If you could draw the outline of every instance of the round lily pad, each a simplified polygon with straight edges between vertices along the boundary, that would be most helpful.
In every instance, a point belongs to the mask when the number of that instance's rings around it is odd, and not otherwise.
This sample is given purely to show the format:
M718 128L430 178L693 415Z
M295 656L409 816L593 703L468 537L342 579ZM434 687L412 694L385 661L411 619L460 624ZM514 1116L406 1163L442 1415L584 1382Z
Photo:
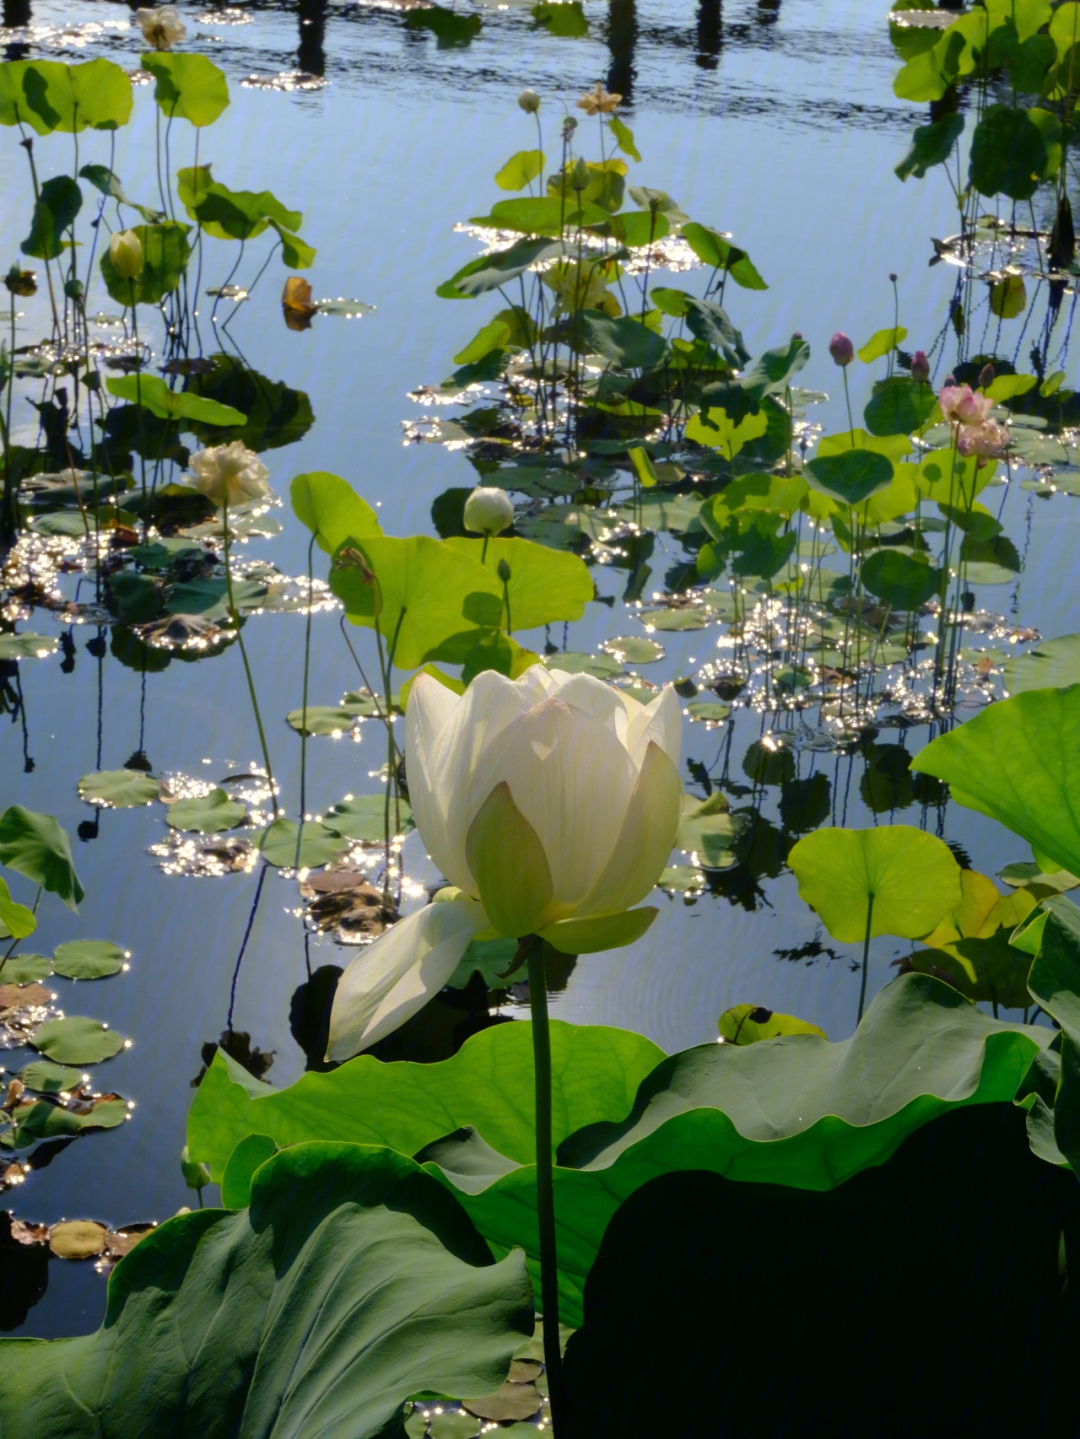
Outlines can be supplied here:
M29 1090L42 1094L50 1094L73 1090L80 1082L82 1075L81 1070L56 1064L47 1060L38 1060L26 1065L20 1072L19 1077Z
M54 1254L64 1259L87 1259L101 1254L106 1247L107 1231L105 1226L96 1221L64 1221L51 1227L49 1234L49 1246Z
M300 708L290 711L286 716L288 724L298 732L305 732L310 736L338 736L350 731L359 716L352 707L342 705L336 706L319 706L309 705L306 710Z
M327 863L348 847L350 841L319 822L305 822L298 849L299 827L294 821L279 818L253 836L254 842L269 864L279 867L317 868Z
M115 1056L126 1045L123 1037L97 1020L79 1016L69 1016L41 1024L30 1037L30 1043L49 1058L61 1064L92 1064Z
M477 1399L465 1399L461 1402L472 1413L486 1420L503 1421L529 1419L539 1412L543 1399L533 1384L517 1384L506 1382L492 1395Z
M158 781L146 774L136 770L121 769L117 770L96 772L82 776L78 783L80 797L88 803L111 808L139 807L149 805L158 799Z
M658 642L639 636L619 636L606 641L599 647L606 653L623 663L642 664L654 662L664 658L665 650Z
M686 712L691 721L713 723L718 723L726 719L731 713L730 706L719 701L700 700L692 702L686 706Z
M0 660L19 660L29 658L43 658L55 653L58 647L58 640L53 637L46 637L30 633L0 635Z
M601 679L609 679L623 673L623 663L613 656L604 654L596 655L580 652L565 652L547 656L542 661L548 669L561 671L568 674L585 673Z
M233 829L243 821L246 815L246 808L241 802L234 800L221 788L216 788L206 795L194 798L176 800L168 806L166 821L171 828L183 831L196 831L202 833L214 833Z
M665 632L691 631L704 628L716 617L712 609L698 608L664 608L656 610L641 612L637 617L650 629Z
M0 982L22 984L41 981L53 974L53 961L51 957L35 954L21 954L10 957L0 973Z
M324 817L323 826L335 834L357 841L380 842L385 839L385 796L380 794L361 796L335 804ZM396 811L394 800L391 796L390 809L390 819L392 833L396 814L400 816L401 833L407 832L414 826L411 808L405 800L399 800Z
M110 942L95 940L78 940L64 943L57 947L54 956L54 972L62 977L77 980L107 977L117 973L123 968L126 960L125 952L118 946Z

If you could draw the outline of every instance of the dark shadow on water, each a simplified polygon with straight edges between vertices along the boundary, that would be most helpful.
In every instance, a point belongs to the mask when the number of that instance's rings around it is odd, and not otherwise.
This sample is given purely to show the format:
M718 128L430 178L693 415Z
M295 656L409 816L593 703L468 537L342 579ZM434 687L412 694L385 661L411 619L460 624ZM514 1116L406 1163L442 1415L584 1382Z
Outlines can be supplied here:
M615 1215L585 1287L585 1324L567 1348L571 1439L671 1434L672 1403L690 1396L708 1410L708 1434L786 1439L937 1439L1042 1432L1054 1417L1074 1413L1073 1365L1080 1328L1077 1284L1063 1280L1080 1262L1080 1194L1074 1176L1036 1160L1027 1146L1023 1112L1005 1104L957 1110L915 1133L889 1162L825 1193L730 1181L700 1172L667 1175L644 1186Z
M343 969L336 965L324 965L315 970L308 981L297 987L291 999L289 1017L290 1032L305 1055L305 1070L326 1072L337 1066L325 1060L332 1003Z
M202 1068L191 1082L191 1088L198 1088L219 1047L227 1054L257 1079L263 1080L272 1066L275 1056L275 1051L264 1052L252 1044L250 1033L226 1029L218 1040L205 1042L201 1049Z

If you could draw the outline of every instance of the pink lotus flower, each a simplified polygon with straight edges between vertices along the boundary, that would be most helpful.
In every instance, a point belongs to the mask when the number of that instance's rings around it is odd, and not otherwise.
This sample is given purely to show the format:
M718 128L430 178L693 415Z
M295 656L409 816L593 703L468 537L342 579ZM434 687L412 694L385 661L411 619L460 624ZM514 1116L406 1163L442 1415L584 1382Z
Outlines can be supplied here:
M965 457L975 455L985 458L993 458L1000 457L1007 446L1009 439L1009 433L1006 427L993 420L988 419L977 425L962 425L959 431L957 445L960 454Z
M923 351L919 350L912 356L911 369L912 378L920 384L928 381L930 373L929 359Z
M991 397L975 393L969 385L952 385L946 384L940 392L939 401L943 419L967 426L980 426L987 420L994 403Z

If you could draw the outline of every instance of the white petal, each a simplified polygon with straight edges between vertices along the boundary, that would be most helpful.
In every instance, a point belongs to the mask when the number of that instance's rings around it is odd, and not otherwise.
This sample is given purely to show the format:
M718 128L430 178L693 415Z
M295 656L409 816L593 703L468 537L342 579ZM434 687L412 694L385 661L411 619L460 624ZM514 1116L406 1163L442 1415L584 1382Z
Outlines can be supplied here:
M677 768L680 760L682 732L682 717L679 699L671 685L666 685L650 704L641 708L639 713L631 718L627 740L627 744L636 766L639 770L650 742L655 741Z
M498 781L493 779L479 799L469 808L474 774L486 765L485 751L504 728L534 703L528 691L494 671L484 671L474 678L438 735L431 753L430 776L433 794L443 820L429 839L421 831L433 862L452 883L473 894L477 893L465 858L465 837L480 804Z
M496 785L506 780L516 805L538 834L550 866L553 885L553 906L544 923L570 916L592 888L611 855L637 777L631 759L612 728L574 706L552 696L506 725L486 750L474 776L467 806L469 824Z
M613 729L620 741L625 745L631 715L642 708L634 698L587 674L568 674L556 671L553 677L559 682L555 691L558 698L592 716Z
M474 901L435 902L401 920L351 962L339 981L331 1011L327 1059L344 1060L369 1047L401 1026L447 983L472 938L488 925L483 907Z
M445 851L445 821L433 779L432 760L436 739L461 701L460 697L429 675L421 673L414 681L407 706L405 724L405 750L410 802L418 831L429 853L435 850Z
M619 912L638 904L653 888L670 855L681 818L682 789L677 769L657 743L652 741L648 747L619 835L606 868L579 910L579 916Z

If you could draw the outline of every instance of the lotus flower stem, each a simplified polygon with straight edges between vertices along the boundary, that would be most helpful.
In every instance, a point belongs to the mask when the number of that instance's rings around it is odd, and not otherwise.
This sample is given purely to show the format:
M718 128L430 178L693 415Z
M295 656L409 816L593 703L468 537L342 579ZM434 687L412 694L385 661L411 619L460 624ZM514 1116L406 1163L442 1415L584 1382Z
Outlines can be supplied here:
M300 869L300 857L306 809L306 755L309 672L313 599L313 552L316 536L313 532L308 549L308 584L303 679L300 785L300 803L295 860L295 868Z
M564 1432L564 1403L559 1329L558 1272L553 1179L551 1057L548 1018L545 961L548 945L537 938L528 951L528 973L534 1056L535 1116L537 1172L537 1204L540 1242L542 1319L545 1360L552 1414L552 1429L556 1436Z
M866 996L872 916L874 896L872 892L868 897L867 920L863 952L861 984L857 1023L861 1023L864 1009Z
M273 816L277 820L279 811L276 789L265 734L251 670L241 630L240 618L234 602L231 569L229 509L227 497L222 509L225 573L229 611L242 658L268 780Z

